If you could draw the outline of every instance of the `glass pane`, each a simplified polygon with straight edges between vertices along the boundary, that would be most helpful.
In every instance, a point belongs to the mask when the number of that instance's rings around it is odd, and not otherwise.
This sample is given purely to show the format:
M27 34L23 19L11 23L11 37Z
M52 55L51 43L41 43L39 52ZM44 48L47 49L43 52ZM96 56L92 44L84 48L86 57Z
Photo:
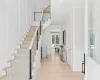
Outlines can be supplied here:
M88 43L89 47L88 45L89 51L89 56L93 59L98 63L100 64L100 9L93 9L94 12L90 14L88 21L89 20L88 24L89 22L88 29L88 41L89 45ZM90 19L90 17L91 17L91 18Z
M56 35L56 44L59 44L59 35Z
M93 58L94 50L94 45L95 47L94 41L95 43L95 38L93 30L89 30L89 56Z
M54 40L55 36L53 34L52 36L52 44L56 43L55 42L55 38Z

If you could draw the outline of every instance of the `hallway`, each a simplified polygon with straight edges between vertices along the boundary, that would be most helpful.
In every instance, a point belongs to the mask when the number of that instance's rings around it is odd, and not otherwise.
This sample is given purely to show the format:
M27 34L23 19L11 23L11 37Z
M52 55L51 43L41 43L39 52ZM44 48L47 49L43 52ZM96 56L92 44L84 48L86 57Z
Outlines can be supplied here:
M43 59L42 61L41 68L38 73L36 77L36 80L83 80L83 74L82 74L79 72L72 72L72 71L68 64L65 63L60 60L58 55L56 54L52 54L52 56L47 59Z

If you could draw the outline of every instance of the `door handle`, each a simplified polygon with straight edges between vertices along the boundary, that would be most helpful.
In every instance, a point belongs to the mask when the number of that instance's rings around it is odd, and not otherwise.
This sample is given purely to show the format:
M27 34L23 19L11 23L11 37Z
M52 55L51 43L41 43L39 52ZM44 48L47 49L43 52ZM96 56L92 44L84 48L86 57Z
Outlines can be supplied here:
M86 74L85 73L85 52L84 55L84 61L82 61L82 73Z
M84 73L84 69L83 71L84 67L84 61L82 61L82 73Z

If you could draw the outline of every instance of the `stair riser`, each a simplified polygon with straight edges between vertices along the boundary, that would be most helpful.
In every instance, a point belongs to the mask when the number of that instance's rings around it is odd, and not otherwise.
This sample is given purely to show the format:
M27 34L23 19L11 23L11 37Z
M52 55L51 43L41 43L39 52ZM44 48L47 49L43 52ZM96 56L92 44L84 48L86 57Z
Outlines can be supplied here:
M33 37L33 34L27 34L26 38L27 37Z
M31 41L33 39L26 39L23 41Z
M30 47L28 46L21 46L22 50L24 47L24 49L28 49Z
M30 44L32 42L30 41L25 41L21 44Z
M32 39L34 37L30 36L26 36L25 40L26 39L29 38L27 39Z
M32 38L26 38L23 40L32 40Z
M27 49L20 49L18 52L18 54L23 53L29 53L29 50Z

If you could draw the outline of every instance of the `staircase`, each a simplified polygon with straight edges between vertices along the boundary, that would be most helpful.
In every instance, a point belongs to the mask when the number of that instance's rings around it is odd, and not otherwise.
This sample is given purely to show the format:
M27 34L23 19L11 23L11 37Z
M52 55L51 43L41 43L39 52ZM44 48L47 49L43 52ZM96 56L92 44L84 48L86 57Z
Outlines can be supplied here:
M42 34L42 30L44 30L42 28L47 21L50 17L50 6L49 6L44 10L42 11L41 18L39 21L39 24L37 24L31 27L28 32L29 33L25 34L25 36L24 40L20 46L21 47L17 49L17 53L15 53L13 54L14 58L14 60L11 60L9 61L11 65L10 67L7 67L1 71L4 71L4 75L6 71L6 75L2 76L0 76L0 80L30 80L28 79L34 80L35 78L35 76L39 68L40 64L39 65L40 61L39 63L40 59L40 54L39 56L41 49L41 39L43 39L39 36ZM35 19L34 20L34 23L37 23L37 21L35 21ZM35 17L37 15L34 14L34 19ZM49 13L49 16L46 14Z
M6 71L6 76L2 76L0 79L1 80L29 80L29 72L30 68L29 70L30 66L29 68L30 64L30 60L29 57L30 59L29 55L30 57L29 52L29 48L33 38L34 38L34 40L35 40L35 38L33 37L36 37L36 32L38 31L35 31L39 29L38 28L34 26L35 27L31 27L27 35L26 36L26 37L23 42L21 46L20 45L20 49L18 49L18 53L16 54L14 54L14 58L15 56L14 60L10 61L11 63L11 67L9 67L5 69ZM34 58L32 58L32 64L33 62L32 69L32 73L35 68L34 63ZM35 53L34 54L33 52L32 57L34 57L34 55ZM36 45L34 45L34 47L35 49ZM37 43L34 41L34 43L35 44ZM32 50L35 52L35 50L37 49ZM33 77L35 76L33 75L32 75Z

